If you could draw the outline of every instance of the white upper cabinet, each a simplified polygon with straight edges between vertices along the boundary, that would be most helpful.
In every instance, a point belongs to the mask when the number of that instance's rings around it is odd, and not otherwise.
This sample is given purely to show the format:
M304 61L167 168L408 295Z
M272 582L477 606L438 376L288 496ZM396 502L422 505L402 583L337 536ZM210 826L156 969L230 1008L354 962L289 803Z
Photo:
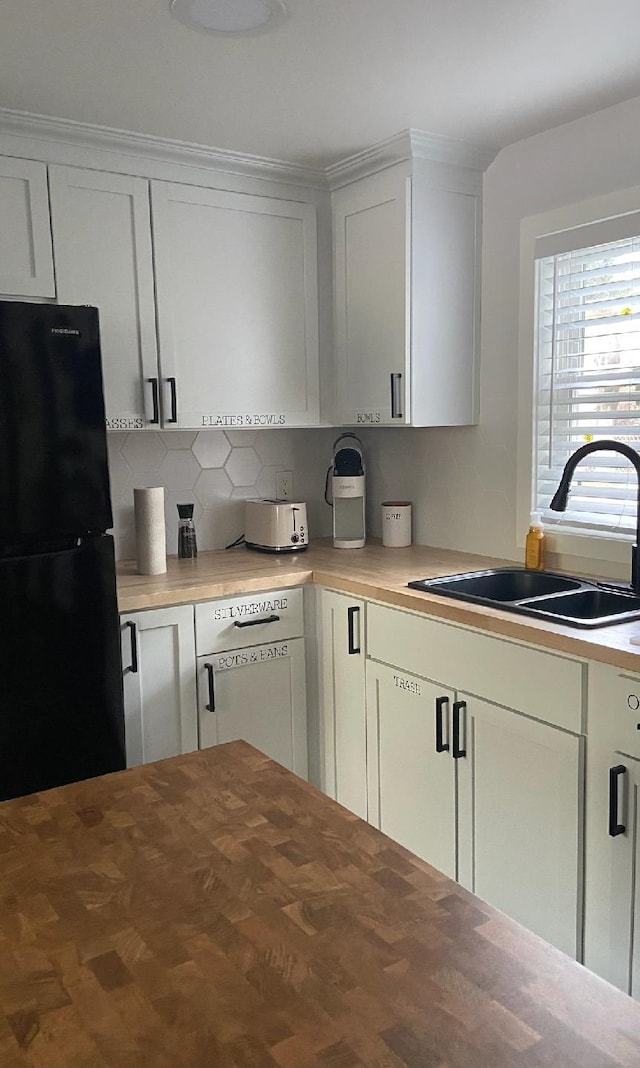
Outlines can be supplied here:
M55 297L55 286L49 213L46 164L17 158L0 157L0 294L30 297Z
M159 424L157 352L148 182L142 178L62 166L50 166L51 207L58 293L60 303L95 305L99 311L107 427L115 431L151 427Z
M319 386L316 227L315 208L310 204L171 183L151 182L162 394L166 425L184 428L315 425L319 422L318 395Z
M342 425L462 425L477 422L477 366L479 339L481 180L480 172L433 165L421 174L399 164L335 190L332 195L334 227L334 311L336 351L335 423Z

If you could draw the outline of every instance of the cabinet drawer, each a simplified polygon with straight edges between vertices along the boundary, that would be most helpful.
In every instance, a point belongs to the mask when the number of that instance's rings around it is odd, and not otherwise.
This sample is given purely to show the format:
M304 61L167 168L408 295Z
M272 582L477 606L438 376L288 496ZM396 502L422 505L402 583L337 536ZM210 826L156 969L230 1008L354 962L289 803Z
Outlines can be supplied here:
M370 604L367 615L367 653L370 657L456 689L474 694L577 733L582 732L583 663L447 624L433 619L378 605Z
M303 591L299 588L256 593L248 596L219 599L195 605L196 655L207 655L213 652L241 648L288 638L303 636Z
M611 748L640 759L640 677L636 676L611 673L607 681L605 707L594 707L592 714L598 718L600 733L602 733L602 724L607 723L606 735ZM599 701L604 700L601 694Z

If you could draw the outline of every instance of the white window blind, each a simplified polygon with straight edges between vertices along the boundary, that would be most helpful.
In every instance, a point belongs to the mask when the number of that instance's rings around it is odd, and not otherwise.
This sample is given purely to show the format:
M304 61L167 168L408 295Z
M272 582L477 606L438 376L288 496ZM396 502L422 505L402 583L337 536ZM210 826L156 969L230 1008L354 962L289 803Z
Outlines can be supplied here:
M545 522L596 533L635 532L637 481L635 470L626 458L612 451L593 453L580 462L573 477L567 512L558 514L547 509L569 455L586 442L606 438L621 441L640 451L640 235L606 242L537 258L536 299L537 308L536 359L538 379L537 404L534 422L533 479L533 508L544 513ZM635 223L640 234L640 221L636 215Z

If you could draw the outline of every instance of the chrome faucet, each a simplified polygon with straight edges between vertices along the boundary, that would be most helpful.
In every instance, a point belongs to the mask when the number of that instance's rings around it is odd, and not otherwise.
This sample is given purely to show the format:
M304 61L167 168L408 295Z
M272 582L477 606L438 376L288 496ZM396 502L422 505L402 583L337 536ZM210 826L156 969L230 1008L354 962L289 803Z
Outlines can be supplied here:
M586 456L597 451L613 451L621 454L628 458L635 468L638 482L638 496L636 510L636 542L632 549L631 582L631 587L636 594L640 594L640 555L638 547L640 543L640 457L638 452L623 442L607 439L603 439L586 444L578 449L571 455L566 463L558 488L549 506L552 510L562 512L566 510L567 502L572 478L577 464Z

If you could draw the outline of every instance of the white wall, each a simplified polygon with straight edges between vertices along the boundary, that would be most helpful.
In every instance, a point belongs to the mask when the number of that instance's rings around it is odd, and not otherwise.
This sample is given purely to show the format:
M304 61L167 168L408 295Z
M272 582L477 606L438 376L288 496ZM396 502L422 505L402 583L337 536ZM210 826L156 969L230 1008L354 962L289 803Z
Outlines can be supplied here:
M485 174L484 195L480 425L472 428L367 430L361 436L366 445L369 475L369 521L372 534L380 534L379 502L386 498L406 497L414 502L414 538L415 542L521 560L524 530L516 528L517 413L518 387L519 228L524 217L640 184L640 97L515 144L502 151ZM591 569L582 561L583 571Z

